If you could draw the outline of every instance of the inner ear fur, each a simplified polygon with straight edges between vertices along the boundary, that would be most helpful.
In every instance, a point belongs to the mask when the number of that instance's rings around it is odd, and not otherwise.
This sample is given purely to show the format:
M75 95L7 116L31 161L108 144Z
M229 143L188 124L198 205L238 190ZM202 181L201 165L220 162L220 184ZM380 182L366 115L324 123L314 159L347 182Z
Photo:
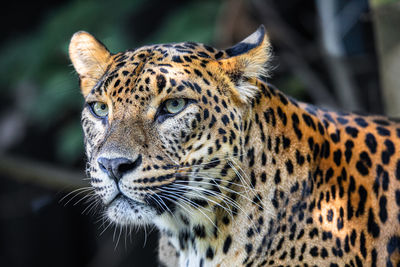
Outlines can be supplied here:
M242 41L230 48L225 50L228 57L223 59L219 60L219 65L231 79L235 86L236 90L235 94L238 94L240 100L246 103L249 103L259 90L251 81L260 77L268 77L268 62L271 53L270 44L264 27L262 24L255 32Z
M80 78L80 84L82 93L85 97L104 74L106 71L111 61L111 55L107 48L103 44L90 34L83 31L81 31L74 34L71 39L69 47L69 55L73 65Z

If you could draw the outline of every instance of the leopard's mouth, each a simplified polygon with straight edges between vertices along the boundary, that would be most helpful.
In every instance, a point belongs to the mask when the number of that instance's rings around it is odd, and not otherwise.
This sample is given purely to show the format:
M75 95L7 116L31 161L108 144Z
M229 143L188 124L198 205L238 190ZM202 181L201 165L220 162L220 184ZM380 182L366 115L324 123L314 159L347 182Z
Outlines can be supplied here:
M111 181L107 184L101 184L102 187L98 186L102 180L101 178L94 179L94 187L106 188L108 190L99 190L98 194L102 201L105 214L110 220L120 225L125 225L153 223L157 218L166 214L173 214L177 208L176 204L182 196L178 195L178 190L183 195L184 191L180 188L174 190L173 186L176 179L176 173L171 174L165 174L159 177L160 183L147 184L151 181L146 178L135 177L136 182L141 181L145 182L147 186L132 186L129 180ZM179 175L180 179L178 185L182 186L186 184L187 178ZM171 197L170 193L171 189L173 193Z
M176 208L176 203L178 199L175 200L171 198L166 190L170 184L164 184L164 185L152 187L151 192L145 192L142 199L138 200L133 198L126 194L121 190L116 194L114 198L104 205L108 209L114 209L114 211L117 206L119 212L122 212L119 207L124 207L124 209L132 210L136 215L143 209L150 210L159 216L165 213L173 213Z
M119 201L127 201L129 204L134 205L141 205L145 204L138 201L132 199L124 195L123 193L119 192L113 199L106 204L104 205L107 207L112 206L114 202Z

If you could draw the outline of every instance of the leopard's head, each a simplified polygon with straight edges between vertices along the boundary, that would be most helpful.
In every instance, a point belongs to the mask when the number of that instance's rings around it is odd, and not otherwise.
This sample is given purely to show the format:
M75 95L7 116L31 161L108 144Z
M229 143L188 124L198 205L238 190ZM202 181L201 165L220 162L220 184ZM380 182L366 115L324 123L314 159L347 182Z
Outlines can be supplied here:
M95 192L104 205L106 214L110 220L122 225L154 223L161 227L170 227L216 216L215 207L220 207L223 212L235 207L236 192L240 192L245 182L240 170L244 159L244 133L248 127L246 119L260 93L257 78L266 74L265 67L269 54L269 45L264 28L262 25L257 31L238 44L226 50L218 50L205 45L192 42L146 46L121 53L111 54L106 47L86 32L78 32L72 38L69 48L70 57L80 79L80 87L86 103L81 114L88 160L88 172Z

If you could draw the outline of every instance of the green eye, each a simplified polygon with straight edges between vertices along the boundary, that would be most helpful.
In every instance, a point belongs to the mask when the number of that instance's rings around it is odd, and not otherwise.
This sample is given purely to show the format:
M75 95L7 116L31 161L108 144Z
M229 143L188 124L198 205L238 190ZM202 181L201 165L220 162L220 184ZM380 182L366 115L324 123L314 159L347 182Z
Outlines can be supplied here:
M165 102L165 109L168 113L173 114L180 112L184 108L186 104L186 100L184 99L170 99Z
M95 102L90 106L92 106L92 110L95 115L99 117L106 117L108 114L108 108L107 104L106 104L102 102Z

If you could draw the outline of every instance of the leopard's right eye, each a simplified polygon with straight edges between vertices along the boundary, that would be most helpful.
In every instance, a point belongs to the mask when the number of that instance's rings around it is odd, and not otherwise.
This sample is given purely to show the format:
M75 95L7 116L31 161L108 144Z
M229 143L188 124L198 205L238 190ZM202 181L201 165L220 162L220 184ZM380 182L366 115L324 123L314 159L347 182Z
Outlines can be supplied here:
M109 110L108 109L108 105L102 102L97 101L90 104L89 105L92 112L96 117L103 118L107 117L108 115Z
M169 99L165 101L164 106L165 104L165 109L168 113L173 114L179 113L181 111L185 108L186 104L186 99L178 98L176 99Z

